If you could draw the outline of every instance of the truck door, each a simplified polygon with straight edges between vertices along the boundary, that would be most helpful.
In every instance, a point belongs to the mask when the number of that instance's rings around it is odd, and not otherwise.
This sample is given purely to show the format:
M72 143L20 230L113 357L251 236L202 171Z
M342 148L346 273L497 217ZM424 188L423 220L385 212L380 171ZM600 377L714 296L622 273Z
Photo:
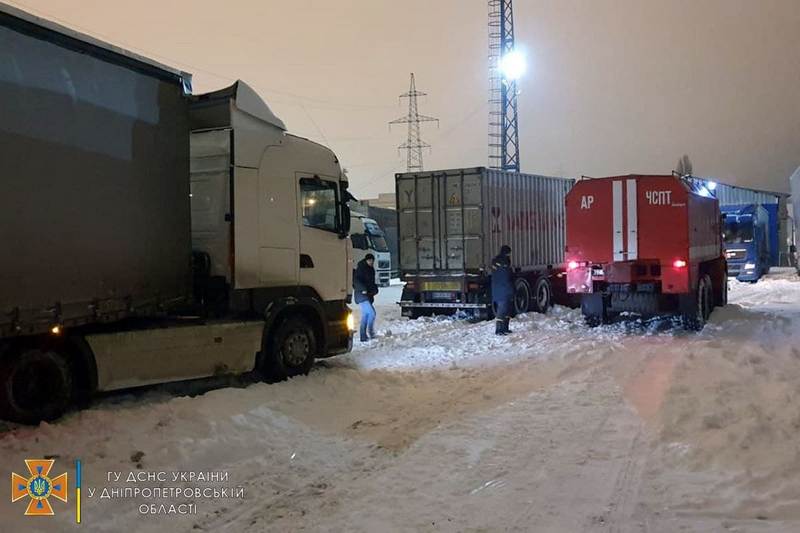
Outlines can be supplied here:
M343 260L347 254L348 239L340 237L342 225L340 208L340 194L338 180L332 177L324 177L298 173L299 191L299 209L301 216L300 247L300 285L313 287L324 301L342 300L346 298L351 274L347 262Z

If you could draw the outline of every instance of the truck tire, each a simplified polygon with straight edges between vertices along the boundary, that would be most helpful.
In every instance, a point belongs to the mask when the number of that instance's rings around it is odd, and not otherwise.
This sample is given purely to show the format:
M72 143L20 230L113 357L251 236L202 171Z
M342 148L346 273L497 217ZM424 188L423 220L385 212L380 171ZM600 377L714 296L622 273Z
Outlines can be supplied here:
M720 297L717 306L722 307L726 306L728 303L728 280L727 276L722 276L720 283L720 292L719 290Z
M422 311L418 309L412 308L408 313L407 317L411 320L416 320L422 316L424 316L423 315Z
M695 295L687 296L692 300L687 300L683 307L685 310L682 318L683 324L685 329L691 331L699 331L703 329L705 325L713 307L713 290L711 281L708 275L702 275L699 280Z
M602 294L592 294L590 295L584 295L581 299L581 309L586 325L593 328L601 325L610 323L610 319L606 302Z
M547 278L541 276L537 281L534 287L532 305L532 310L539 313L546 313L549 308L553 305L553 293L552 286Z
M531 287L527 280L519 278L515 281L514 292L514 297L513 301L515 313L517 315L528 312L530 310L531 302Z
M266 352L262 354L259 371L268 382L279 382L295 376L308 374L314 363L317 348L315 330L308 321L300 317L290 317L280 324L268 344Z
M714 293L713 283L709 275L703 275L705 289L704 304L704 321L707 322L715 306Z
M7 354L0 362L0 418L25 424L37 424L42 421L52 421L63 415L70 405L73 393L73 377L67 360L60 354L51 350L34 348L21 350L17 355Z

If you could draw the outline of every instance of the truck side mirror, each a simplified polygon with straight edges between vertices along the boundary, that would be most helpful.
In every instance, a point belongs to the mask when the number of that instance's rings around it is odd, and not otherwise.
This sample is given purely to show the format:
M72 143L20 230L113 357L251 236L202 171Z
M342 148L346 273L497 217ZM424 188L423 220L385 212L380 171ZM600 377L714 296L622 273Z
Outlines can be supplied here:
M368 248L368 245L366 237L364 234L352 234L350 236L354 249L365 250Z
M341 218L339 237L341 239L347 238L349 234L351 225L351 214L350 209L346 201L343 201L341 205Z

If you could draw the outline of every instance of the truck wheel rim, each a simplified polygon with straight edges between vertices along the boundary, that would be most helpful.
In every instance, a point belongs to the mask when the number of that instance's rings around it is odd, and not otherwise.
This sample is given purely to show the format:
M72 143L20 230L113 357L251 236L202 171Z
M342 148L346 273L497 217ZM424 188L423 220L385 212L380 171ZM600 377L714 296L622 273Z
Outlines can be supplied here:
M537 303L539 310L545 310L549 303L549 290L546 284L542 283L539 287L537 294Z
M288 336L284 344L283 354L284 361L290 366L300 366L306 359L310 351L310 344L307 335L302 332L294 332Z

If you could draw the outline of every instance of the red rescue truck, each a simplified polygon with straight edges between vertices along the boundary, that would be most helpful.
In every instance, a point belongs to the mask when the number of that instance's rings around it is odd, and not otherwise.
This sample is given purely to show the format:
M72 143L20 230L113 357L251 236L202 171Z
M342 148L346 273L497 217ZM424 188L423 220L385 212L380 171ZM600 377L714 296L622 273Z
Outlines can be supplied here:
M684 326L691 330L701 330L714 307L727 304L727 268L721 236L721 221L718 201L681 177L669 175L629 175L579 180L566 197L566 251L568 293L580 295L582 312L589 325L596 326L624 313L646 317L671 313L682 317Z

